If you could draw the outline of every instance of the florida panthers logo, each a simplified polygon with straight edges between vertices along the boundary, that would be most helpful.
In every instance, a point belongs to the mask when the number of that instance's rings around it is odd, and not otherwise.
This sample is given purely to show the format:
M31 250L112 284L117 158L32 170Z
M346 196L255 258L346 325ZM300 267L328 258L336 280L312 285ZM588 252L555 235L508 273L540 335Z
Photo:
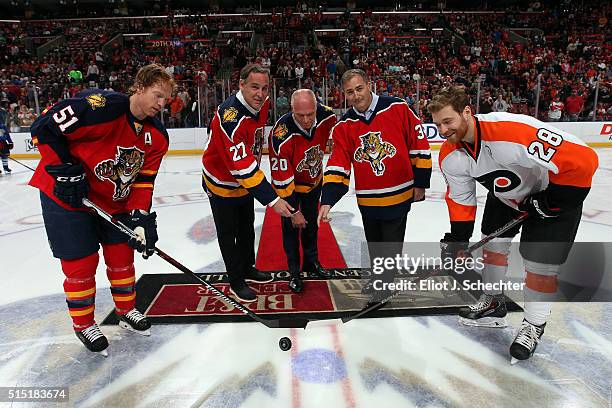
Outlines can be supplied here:
M124 198L130 193L130 187L143 165L144 161L144 151L135 147L127 148L118 146L115 160L110 159L102 161L95 166L94 171L95 175L101 180L107 179L113 182L115 186L113 200L119 200Z
M382 141L381 132L368 132L367 134L360 136L362 146L357 149L354 154L354 159L358 162L368 161L377 176L382 176L385 170L385 166L383 160L388 157L393 157L396 152L396 148L391 143Z
M311 178L315 178L321 173L322 167L322 161L324 154L319 145L316 145L311 147L304 152L304 158L300 161L296 167L296 171L300 172L307 170Z

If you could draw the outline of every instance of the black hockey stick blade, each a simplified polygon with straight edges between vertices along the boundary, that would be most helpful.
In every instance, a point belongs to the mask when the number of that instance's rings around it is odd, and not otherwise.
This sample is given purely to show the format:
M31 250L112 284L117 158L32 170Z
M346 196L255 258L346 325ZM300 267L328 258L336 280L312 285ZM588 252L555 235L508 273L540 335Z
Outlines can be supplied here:
M181 263L160 249L155 246L155 253L164 260L182 272L194 278L217 296L254 320L270 328L305 328L308 323L308 319L300 318L264 319L247 308L239 302L223 293L214 286L203 279ZM101 217L125 234L131 237L139 237L136 233L120 221L116 220L108 213L85 197L82 204L92 209Z
M369 302L358 312L349 316L341 318L342 322L346 323L354 319L356 319L373 311L378 310L388 303L392 299L399 295L400 291L394 291L389 295L382 299L371 303Z

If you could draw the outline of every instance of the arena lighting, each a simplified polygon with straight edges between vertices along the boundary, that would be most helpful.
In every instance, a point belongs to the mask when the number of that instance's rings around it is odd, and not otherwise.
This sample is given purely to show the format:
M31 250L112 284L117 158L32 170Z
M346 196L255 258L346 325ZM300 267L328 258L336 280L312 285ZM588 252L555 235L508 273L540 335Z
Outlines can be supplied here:
M254 31L250 30L229 30L225 31L220 31L220 34L232 34L247 33L251 33Z
M347 30L345 29L316 29L313 31L318 32L343 32Z

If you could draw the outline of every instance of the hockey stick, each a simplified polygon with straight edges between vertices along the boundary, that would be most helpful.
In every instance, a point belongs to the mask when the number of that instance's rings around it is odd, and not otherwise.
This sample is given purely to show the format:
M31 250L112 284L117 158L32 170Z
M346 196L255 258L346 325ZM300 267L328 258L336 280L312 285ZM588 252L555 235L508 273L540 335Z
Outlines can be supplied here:
M200 277L188 268L157 247L154 248L155 253L164 260L182 272L194 278L217 296L254 320L270 328L305 328L308 323L308 319L302 318L270 319L265 319L256 314L232 298L228 296ZM99 216L111 224L121 232L133 238L139 237L135 232L120 221L116 220L108 213L86 198L83 198L83 204L87 207L93 209Z
M523 212L516 218L512 220L489 235L477 242L473 244L466 249L466 253L470 254L474 251L482 247L490 241L523 222L528 216L528 212ZM355 314L341 318L342 323L346 323L352 320L360 317L366 314L381 308L388 302L400 294L402 291L395 291L386 297L378 301L371 304L369 303L365 305L365 307ZM417 277L412 283L416 283L422 280L436 275L439 270L435 270L431 275L421 276Z
M35 169L15 159L9 156L8 158L13 161L30 170L35 171Z
M529 215L528 212L522 212L518 217L512 220L489 235L477 242L467 248L465 252L470 253L484 246L485 244L498 237L507 231L522 223Z

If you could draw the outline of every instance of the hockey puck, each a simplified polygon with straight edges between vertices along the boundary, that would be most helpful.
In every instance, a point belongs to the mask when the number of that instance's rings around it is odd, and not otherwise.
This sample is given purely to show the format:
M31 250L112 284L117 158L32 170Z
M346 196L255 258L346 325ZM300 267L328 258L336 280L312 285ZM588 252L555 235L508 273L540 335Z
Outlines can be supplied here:
M282 337L279 341L279 346L282 351L287 351L291 349L292 345L291 340L287 337Z

